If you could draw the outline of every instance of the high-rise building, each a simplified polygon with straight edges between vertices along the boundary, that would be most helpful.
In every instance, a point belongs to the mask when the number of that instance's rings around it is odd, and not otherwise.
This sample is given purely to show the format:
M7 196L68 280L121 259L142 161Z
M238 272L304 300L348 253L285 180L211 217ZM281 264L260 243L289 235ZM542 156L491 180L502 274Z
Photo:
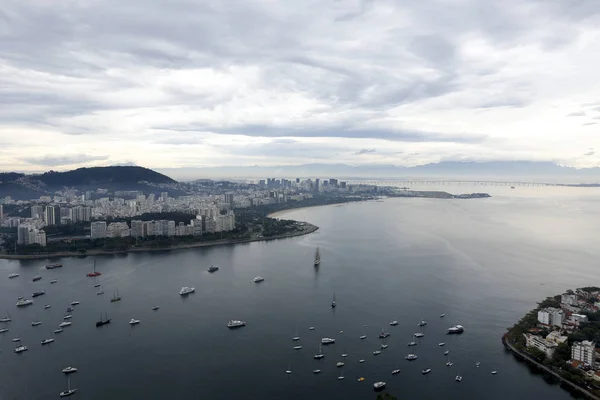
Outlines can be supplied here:
M161 192L160 197L161 200L163 201L167 201L168 197L168 192Z
M264 179L259 181L259 188L264 189L267 187L266 182Z
M330 186L337 187L338 185L338 180L336 179L330 178L329 181Z
M320 179L318 178L316 179L315 180L314 191L317 192L321 191L320 190Z
M29 244L29 231L30 227L27 225L22 224L24 225L19 225L17 229L17 244L21 245L25 245Z
M31 218L43 218L44 216L44 207L41 205L34 205L32 206L31 207Z
M77 222L89 222L91 221L92 213L92 209L91 207L81 206L77 206L71 210L71 214L72 222L76 223Z
M105 221L97 221L91 223L91 239L99 239L107 237L107 225Z
M4 216L3 213L3 206L4 205L0 204L0 221L2 220Z
M56 206L47 206L45 210L45 220L47 225L59 225L61 216L60 211L60 207Z
M134 237L144 237L144 222L140 220L132 220L131 223L131 236Z
M538 311L538 321L543 324L548 325L561 326L564 319L564 312L560 309L550 307L543 309Z
M574 342L571 349L571 359L582 362L587 365L593 366L595 358L595 342L589 341L585 341L581 342Z
M340 186L342 189L346 189L347 185L347 182L343 181L341 183L340 181Z
M224 202L229 205L230 209L233 209L234 203L234 195L232 194L225 194L224 197Z

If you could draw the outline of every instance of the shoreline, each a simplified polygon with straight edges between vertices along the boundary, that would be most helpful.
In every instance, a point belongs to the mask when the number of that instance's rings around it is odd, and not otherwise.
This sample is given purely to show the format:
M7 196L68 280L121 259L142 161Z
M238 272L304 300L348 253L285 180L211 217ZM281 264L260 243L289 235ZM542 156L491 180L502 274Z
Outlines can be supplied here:
M107 255L147 252L168 251L204 247L231 245L255 242L264 241L268 241L303 236L317 231L320 227L306 222L301 222L305 225L303 230L269 237L259 237L247 239L228 239L205 242L201 242L164 247L157 248L139 247L134 247L123 250L91 250L85 253L73 252L63 252L39 254L15 255L0 254L0 259L15 260L31 260L51 258L73 257L84 258L88 256Z

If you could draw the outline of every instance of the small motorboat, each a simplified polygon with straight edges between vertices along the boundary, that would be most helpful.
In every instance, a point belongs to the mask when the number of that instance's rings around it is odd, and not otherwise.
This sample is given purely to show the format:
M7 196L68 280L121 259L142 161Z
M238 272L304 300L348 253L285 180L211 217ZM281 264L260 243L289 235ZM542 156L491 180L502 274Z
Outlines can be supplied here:
M72 325L72 322L70 321L65 321L60 324L59 325L60 328L67 327Z
M57 334L63 332L63 329L61 328L54 330L54 334Z
M388 332L386 332L382 330L383 331L379 334L379 338L384 339L390 336L391 334Z
M345 353L344 353L340 355L345 358L349 355Z
M366 361L363 359L359 359L358 363L359 361L359 363L363 363Z
M68 320L72 318L72 315L65 315L63 318L63 320Z
M77 368L68 366L69 367L65 367L62 371L64 374L68 374L77 372L78 370Z
M410 347L418 345L417 344L416 342L412 341L408 343L409 348Z
M387 344L381 344L380 347L381 349L385 349L389 347L388 346Z
M132 318L129 322L130 325L136 325L140 323L142 321L138 320Z
M419 332L420 333L416 333L415 332L414 337L419 338L421 338L425 336L424 334Z
M491 371L492 376L493 375L496 375L498 372L495 370Z
M96 288L102 286L100 285L102 284L98 283L93 286Z
M321 373L321 370L319 369L315 369L314 371L313 369L313 374L317 374Z
M340 368L344 366L344 362L337 362L336 365L336 367Z
M37 297L43 295L45 295L45 291L37 291L39 292L34 292L32 295L32 297Z
M300 339L300 337L298 336L296 336L291 339L294 341L299 341Z
M441 347L446 345L445 344L444 342L440 342L438 345L439 346Z
M235 320L230 320L227 325L227 327L231 329L243 327L247 324L246 323L245 321Z
M476 362L476 367L480 367L481 362L480 364L480 362Z
M453 366L453 362L449 361L447 363L446 361L446 366L450 367Z
M18 277L20 275L17 273L12 273L8 275L8 278L11 279Z
M46 305L45 304L44 309L48 309L51 308L51 305Z
M219 270L219 267L215 265L210 265L210 267L206 270L210 273L213 273Z
M397 326L399 324L397 320L395 320L389 323L391 324L388 325L393 326Z
M326 337L321 339L321 343L325 345L333 344L335 343L335 339L331 338L328 338Z
M2 328L1 330L0 328L0 333L5 333L9 331L7 328Z
M414 354L409 354L404 358L409 361L413 361L417 359L418 357Z
M100 290L102 291L99 291L95 294L99 295L103 295L104 293L104 291Z
M42 278L42 277L38 275L36 276L31 280L34 282L41 280Z
M381 351L377 350L373 352L373 355L377 355L381 354Z
M298 350L302 349L302 346L300 345L296 346L293 347L294 350Z
M447 349L444 353L444 355L448 355L449 353L449 352Z
M310 329L311 331L316 329L314 328L316 327L309 327L309 331Z
M72 307L68 307L66 310L66 312L70 312L74 311L74 308Z
M392 371L392 375L395 375L399 374L401 370L400 369L396 369Z
M55 339L49 338L51 339L46 339L41 341L42 346L43 345L46 345L51 343L55 341Z
M422 327L427 325L427 321L423 320L421 320L418 325L418 326Z
M446 314L444 313L440 315L440 318L444 318Z
M461 377L463 376L458 375L455 377L455 381L460 382L461 382L463 378Z
M460 334L464 332L464 327L461 325L455 325L447 330L447 333L450 334Z
M17 347L14 350L15 353L20 353L28 350L27 346L22 345Z
M367 335L363 335L359 337L359 339L363 340L367 338Z
M70 305L75 306L80 304L80 302L78 301L74 301L70 303L72 304Z
M423 375L429 374L431 372L431 368L427 368L425 369L424 369L421 371Z
M52 284L57 283L57 281L58 280L54 279L49 282Z
M13 337L12 342L19 342L22 340L19 338L14 338Z
M151 310L155 311L159 310L160 307L159 306L155 306L151 308L153 309Z
M255 283L259 283L264 281L266 279L262 278L264 277L258 276L253 279L254 284Z
M364 377L361 377L357 379L358 382L362 382L366 380L365 379Z
M386 382L377 382L373 384L373 387L375 391L379 391L384 389L386 385Z
M40 321L33 321L31 324L31 326L38 326L42 324L42 322Z

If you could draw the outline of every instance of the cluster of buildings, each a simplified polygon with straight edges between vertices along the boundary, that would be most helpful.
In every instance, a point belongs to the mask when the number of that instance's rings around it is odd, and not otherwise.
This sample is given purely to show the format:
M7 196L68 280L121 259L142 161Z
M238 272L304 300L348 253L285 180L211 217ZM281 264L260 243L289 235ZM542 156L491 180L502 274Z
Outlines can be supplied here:
M560 307L548 307L539 310L537 315L538 327L524 334L527 347L533 347L545 353L547 357L551 358L559 344L567 343L567 334L575 332L579 329L580 325L588 321L588 317L583 312L597 312L600 308L600 291L586 291L579 289L575 291L569 291L561 295ZM596 342L584 340L580 342L574 342L571 347L571 358L570 363L575 367L584 368L592 378L600 381L600 364L596 360ZM545 329L551 332L544 338L539 333Z

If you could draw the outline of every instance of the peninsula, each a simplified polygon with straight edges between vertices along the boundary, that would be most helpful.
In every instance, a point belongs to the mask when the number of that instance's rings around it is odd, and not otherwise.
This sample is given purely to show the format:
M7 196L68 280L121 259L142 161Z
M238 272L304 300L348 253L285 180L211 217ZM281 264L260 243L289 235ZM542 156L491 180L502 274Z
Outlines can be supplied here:
M550 297L539 303L537 307L528 313L501 338L505 346L518 358L527 362L539 371L552 377L566 389L580 393L591 399L600 400L600 365L597 360L597 345L600 341L600 287L586 287L573 290L568 290L563 294Z

